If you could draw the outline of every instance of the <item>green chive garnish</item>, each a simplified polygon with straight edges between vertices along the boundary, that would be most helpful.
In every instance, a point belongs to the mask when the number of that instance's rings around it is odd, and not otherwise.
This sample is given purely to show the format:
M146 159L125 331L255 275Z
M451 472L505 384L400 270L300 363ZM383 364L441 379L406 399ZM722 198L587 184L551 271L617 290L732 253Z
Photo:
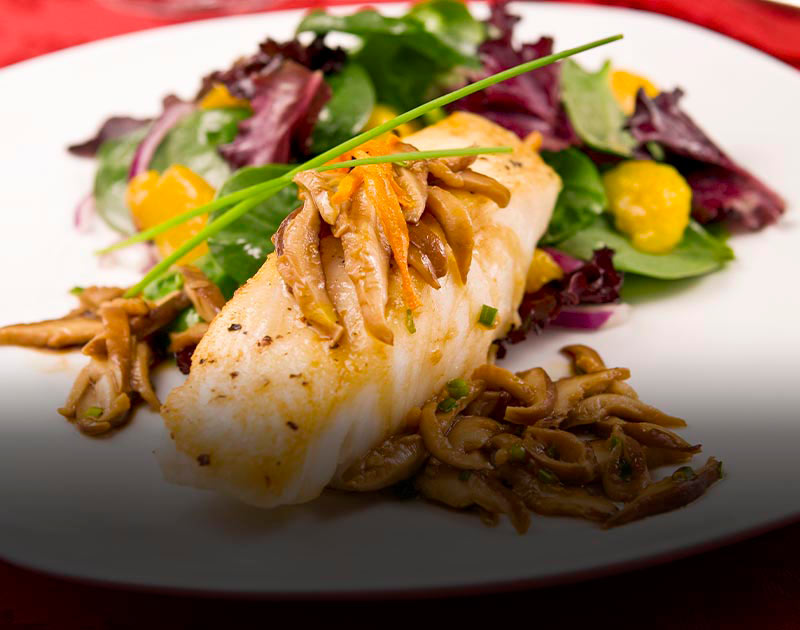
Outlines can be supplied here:
M609 440L609 445L611 449L613 449L618 445L620 444L620 440L615 436L612 436Z
M197 216L230 206L234 206L208 225L149 271L142 280L126 292L125 297L134 297L156 277L199 244L245 214L254 207L267 199L289 184L294 176L301 171L319 168L332 160L370 140L464 97L506 80L551 64L579 53L620 40L623 35L615 35L524 63L467 85L412 109L378 126L366 131L302 164L298 165L280 177L236 192L216 200L206 205L186 212L103 251L110 251L138 242L146 241L166 230ZM409 159L407 155L400 159Z
M463 378L457 378L448 382L446 385L448 392L452 398L459 399L468 395L469 391L469 385Z
M552 459L557 460L559 459L559 455L557 450L554 446L550 445L552 446L547 447L546 452L545 450L546 455Z
M447 111L441 108L437 108L426 113L423 117L424 122L428 125L432 125L444 119L447 115Z
M410 334L414 334L416 332L415 321L414 323L413 313L411 309L406 309L406 328Z
M442 412L449 412L453 410L457 405L457 399L450 397L443 399L438 405L437 409Z
M496 318L498 311L496 308L484 304L481 309L478 321L480 324L488 328L493 328L495 325Z
M505 146L498 147L472 147L456 149L411 152L357 159L324 165L315 169L318 173L343 168L351 168L359 166L389 163L397 163L404 165L414 161L448 157L456 157L487 154L513 153L513 148Z
M81 295L84 291L85 290L84 288L79 286L76 286L71 289L70 289L69 293L72 295L77 296Z
M96 406L90 406L85 410L84 415L86 417L90 417L95 418L100 417L103 413L103 408Z
M526 460L527 456L526 451L522 445L518 444L514 444L510 449L510 458L514 461L518 462L522 462Z
M469 470L461 470L458 477L460 481L464 482L468 481L473 471Z
M675 471L672 475L672 479L675 481L684 481L692 479L697 475L690 466L683 466Z
M553 473L548 470L543 468L539 468L538 473L537 473L540 480L545 483L555 483L559 480Z

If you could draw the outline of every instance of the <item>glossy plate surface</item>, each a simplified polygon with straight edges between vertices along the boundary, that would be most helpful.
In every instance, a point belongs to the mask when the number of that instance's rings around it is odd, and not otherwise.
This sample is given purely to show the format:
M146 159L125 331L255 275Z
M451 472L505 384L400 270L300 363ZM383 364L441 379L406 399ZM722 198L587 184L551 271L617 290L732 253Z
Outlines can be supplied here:
M607 532L582 522L535 517L528 535L519 537L506 522L490 530L476 518L427 505L330 494L308 505L262 512L210 494L163 483L152 453L166 439L159 417L139 410L128 427L108 439L86 439L56 413L85 357L0 347L0 555L12 562L66 576L148 587L262 595L443 591L541 584L575 579L684 554L768 527L800 514L800 493L792 489L786 471L795 470L800 439L800 387L797 383L800 227L797 219L800 76L796 71L752 49L698 27L644 12L545 4L515 5L524 18L519 31L527 39L554 34L558 50L622 31L627 39L579 59L592 67L611 55L618 66L642 72L664 87L679 85L688 91L684 106L735 157L787 197L791 208L778 227L733 239L738 258L724 272L669 288L655 298L637 299L626 324L599 333L553 332L514 347L504 365L564 370L566 363L556 352L565 343L583 342L597 347L610 364L631 367L634 384L644 399L690 421L685 436L725 462L727 478L689 508ZM288 38L302 13L287 12L204 21L121 37L68 50L0 71L0 162L3 166L0 206L3 299L0 324L56 317L73 306L67 290L74 285L131 283L140 276L134 270L99 266L91 251L113 239L103 228L79 235L72 226L72 207L91 185L93 163L68 156L63 147L90 135L109 113L153 114L165 93L192 96L202 75L252 51L263 37ZM182 377L173 369L160 371L156 385L161 397Z

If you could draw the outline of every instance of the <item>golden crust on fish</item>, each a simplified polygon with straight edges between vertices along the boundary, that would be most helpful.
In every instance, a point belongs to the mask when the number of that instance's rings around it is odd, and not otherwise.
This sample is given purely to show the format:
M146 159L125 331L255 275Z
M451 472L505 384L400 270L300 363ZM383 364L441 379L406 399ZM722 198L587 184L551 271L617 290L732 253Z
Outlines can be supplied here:
M356 459L401 428L407 411L437 393L449 379L467 374L486 361L492 341L503 335L515 320L536 242L547 226L561 183L531 147L509 132L478 116L460 112L403 140L423 150L495 145L514 146L513 154L480 156L471 169L495 178L512 193L505 209L482 195L454 191L469 213L474 229L474 248L467 283L463 285L453 257L437 291L413 274L414 287L423 304L414 314L416 333L409 333L398 273L390 273L386 320L395 340L390 346L368 335L357 307L335 304L347 332L334 347L309 325L279 274L274 253L222 309L194 353L189 379L171 393L161 411L175 446L158 453L166 478L179 483L216 489L262 507L312 500ZM489 330L477 322L483 304L498 308L497 327ZM334 248L324 248L323 259L342 255ZM334 281L348 283L346 274Z

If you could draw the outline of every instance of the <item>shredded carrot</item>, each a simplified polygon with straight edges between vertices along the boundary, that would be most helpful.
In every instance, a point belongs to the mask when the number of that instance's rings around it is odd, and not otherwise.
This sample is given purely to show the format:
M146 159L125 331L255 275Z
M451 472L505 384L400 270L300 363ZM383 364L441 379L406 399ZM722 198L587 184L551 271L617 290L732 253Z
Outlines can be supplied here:
M391 248L400 275L404 300L407 308L413 310L421 306L421 302L414 289L408 265L409 236L408 229L398 198L393 185L393 175L391 163L358 167L362 172L364 191L367 197L376 209L385 235Z
M355 193L362 180L359 173L351 171L340 182L335 193L331 198L331 202L336 204L341 203L351 198Z
M331 198L332 203L340 203L352 197L360 186L364 185L364 193L376 209L382 228L391 248L400 276L404 301L407 308L413 310L421 306L421 302L414 289L408 265L409 235L401 204L409 206L413 203L406 193L395 181L392 163L354 167L341 181L335 193ZM391 154L399 141L398 137L392 134L387 134L370 141L344 154L333 162L379 156Z

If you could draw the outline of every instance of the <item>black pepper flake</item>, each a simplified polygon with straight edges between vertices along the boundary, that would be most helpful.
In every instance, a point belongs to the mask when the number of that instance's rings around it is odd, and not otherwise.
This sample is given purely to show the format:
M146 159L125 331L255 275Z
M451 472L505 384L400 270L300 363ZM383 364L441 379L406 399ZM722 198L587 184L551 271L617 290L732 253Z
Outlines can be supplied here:
M237 331L241 329L241 325L236 323L232 323L228 328L228 331Z
M204 364L205 362L205 358L201 358L199 361L199 364Z
M518 168L520 168L523 166L522 162L515 160L511 160L510 163L514 166Z
M230 377L233 379L237 378L239 374L237 371L234 371L230 373Z
M301 374L299 373L291 373L290 375L289 373L289 378L297 378L301 376Z
M307 381L302 381L301 385L304 386L308 386L309 384L309 382Z
M287 426L294 431L297 431L299 428L297 424L292 421L287 421Z
M258 343L259 346L267 346L271 345L273 341L271 337L268 334L261 339Z
M200 466L206 466L210 465L210 455L208 454L201 454L197 456L197 461Z
M175 353L176 362L179 369L184 375L189 374L191 366L192 356L196 347L195 345L191 345Z

